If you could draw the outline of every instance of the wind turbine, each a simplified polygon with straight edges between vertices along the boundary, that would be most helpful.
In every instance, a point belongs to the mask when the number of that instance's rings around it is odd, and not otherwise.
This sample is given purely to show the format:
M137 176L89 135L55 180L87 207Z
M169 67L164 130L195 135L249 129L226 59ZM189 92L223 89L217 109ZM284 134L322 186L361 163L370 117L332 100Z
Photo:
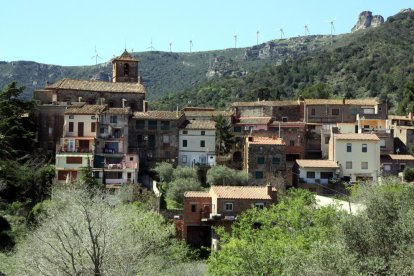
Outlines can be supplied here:
M305 36L309 36L310 34L309 27L308 29L308 25L307 23L304 27L305 31Z
M335 32L335 28L334 23L336 20L337 19L332 19L326 22L330 23L330 29L331 35L332 37Z
M237 35L235 32L233 36L234 38L234 48L237 48Z
M93 59L95 58L96 64L97 66L97 61L98 57L100 59L102 59L97 52L96 47L95 45L95 55L90 58Z
M283 38L285 35L283 29L283 27L281 27L280 30L280 39L284 39Z
M192 49L193 43L191 39L189 42L190 50L190 54L192 51Z
M154 51L155 49L153 46L153 41L151 38L150 46L146 48L149 49L150 51Z
M259 27L256 32L257 44L258 46L259 42L260 28L261 27Z
M169 47L171 53L172 51L172 42L169 42Z

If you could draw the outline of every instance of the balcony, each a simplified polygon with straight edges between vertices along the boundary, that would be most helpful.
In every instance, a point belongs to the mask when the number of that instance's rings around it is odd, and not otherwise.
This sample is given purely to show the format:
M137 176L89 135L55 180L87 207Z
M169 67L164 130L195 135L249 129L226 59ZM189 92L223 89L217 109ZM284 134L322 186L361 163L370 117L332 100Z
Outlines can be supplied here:
M56 153L93 153L94 143L94 138L86 138L86 137L81 139L79 138L61 138L59 143L56 146Z
M120 163L114 163L104 164L104 168L108 170L115 170L132 169L137 169L138 167L138 163L136 162L122 162Z

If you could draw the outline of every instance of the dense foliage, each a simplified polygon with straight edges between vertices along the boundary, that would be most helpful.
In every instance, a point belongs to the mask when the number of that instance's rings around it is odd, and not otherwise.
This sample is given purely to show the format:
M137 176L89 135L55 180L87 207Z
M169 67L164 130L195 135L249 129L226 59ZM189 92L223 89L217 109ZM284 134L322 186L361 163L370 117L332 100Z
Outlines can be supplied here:
M210 185L221 185L234 186L247 185L249 178L249 174L244 171L236 170L221 165L217 165L211 167L207 172L207 183Z
M357 213L347 214L332 207L315 208L315 197L308 192L297 190L289 190L280 203L267 209L261 210L253 209L242 216L234 226L232 235L220 230L222 249L210 257L209 269L212 275L230 274L235 275L280 275L413 275L414 265L412 261L414 254L414 208L412 204L414 197L414 185L402 185L394 179L385 179L381 185L373 183L360 184L352 190L352 200L363 205Z
M349 98L368 97L378 97L382 99L388 99L390 103L396 104L401 101L407 84L414 81L414 58L412 54L414 50L414 13L401 13L389 18L383 26L372 29L362 30L355 33L334 37L331 44L326 46L322 50L303 54L297 57L289 58L278 64L268 65L257 71L252 72L241 78L237 77L230 77L217 79L197 85L177 95L172 94L160 99L159 106L170 110L177 104L181 106L189 101L196 106L214 106L221 109L228 103L236 101L248 101L260 99L267 99L271 100L291 98L296 98L303 94L307 97L345 97Z

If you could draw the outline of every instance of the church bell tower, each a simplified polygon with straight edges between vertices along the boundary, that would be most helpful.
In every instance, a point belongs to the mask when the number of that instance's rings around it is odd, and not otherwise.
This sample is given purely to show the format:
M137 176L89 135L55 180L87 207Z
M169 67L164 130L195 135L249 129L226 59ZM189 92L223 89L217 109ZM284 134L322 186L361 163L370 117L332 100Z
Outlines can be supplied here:
M139 76L138 65L139 61L130 54L126 49L121 56L117 57L112 60L113 69L112 82L130 82L135 83L139 82Z

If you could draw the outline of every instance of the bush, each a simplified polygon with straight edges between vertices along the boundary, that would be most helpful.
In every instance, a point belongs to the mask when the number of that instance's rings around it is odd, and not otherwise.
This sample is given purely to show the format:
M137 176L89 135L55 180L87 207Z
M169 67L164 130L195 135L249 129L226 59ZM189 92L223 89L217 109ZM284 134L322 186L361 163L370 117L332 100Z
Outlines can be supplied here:
M404 180L408 182L413 182L414 180L414 168L405 168L403 174Z
M242 185L247 185L248 183L249 175L245 172L232 169L225 166L217 165L219 166L214 166L209 169L207 173L207 182L211 185L231 185L235 186Z

